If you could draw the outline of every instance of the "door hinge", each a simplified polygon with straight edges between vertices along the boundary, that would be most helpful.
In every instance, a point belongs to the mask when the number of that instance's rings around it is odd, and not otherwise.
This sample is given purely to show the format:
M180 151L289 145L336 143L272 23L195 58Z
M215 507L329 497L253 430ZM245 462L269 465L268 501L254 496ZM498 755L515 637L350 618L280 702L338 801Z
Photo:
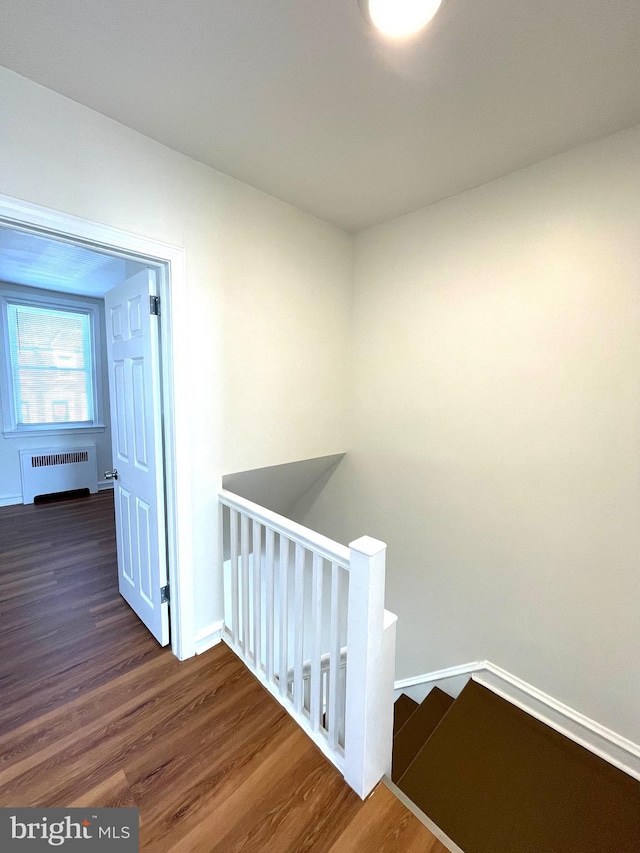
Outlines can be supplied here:
M150 298L150 314L154 316L160 316L160 297L151 295Z
M160 593L161 596L160 601L161 604L168 603L170 600L170 588L168 584L161 588Z

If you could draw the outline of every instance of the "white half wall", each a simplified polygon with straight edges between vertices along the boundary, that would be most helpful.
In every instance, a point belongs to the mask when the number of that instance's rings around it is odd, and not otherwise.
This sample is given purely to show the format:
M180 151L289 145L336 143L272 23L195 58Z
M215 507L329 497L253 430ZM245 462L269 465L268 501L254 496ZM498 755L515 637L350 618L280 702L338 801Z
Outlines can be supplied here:
M640 744L640 608L640 452L640 128L634 128L543 162L361 234L357 239L352 435L347 456L316 501L296 519L344 542L365 532L388 542L387 606L398 614L397 679L448 667L463 661L488 659L620 735Z
M193 366L187 397L191 402L192 492L193 524L192 548L197 632L223 618L222 576L217 571L217 494L222 472L243 470L343 452L345 445L353 239L346 234L267 195L169 149L97 113L5 69L0 69L0 193L180 247L185 249L186 288L176 295L191 312L191 335L181 343Z

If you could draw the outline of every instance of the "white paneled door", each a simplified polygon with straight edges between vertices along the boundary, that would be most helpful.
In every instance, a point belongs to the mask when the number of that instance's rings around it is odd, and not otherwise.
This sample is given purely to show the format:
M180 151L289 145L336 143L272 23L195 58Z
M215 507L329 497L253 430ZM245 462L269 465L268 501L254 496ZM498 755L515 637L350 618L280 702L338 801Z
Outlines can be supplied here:
M160 371L159 317L152 314L150 297L156 294L156 272L146 269L112 289L105 295L105 311L113 453L113 472L104 472L114 479L119 588L121 594L163 647L169 643L169 606L162 592L167 583Z

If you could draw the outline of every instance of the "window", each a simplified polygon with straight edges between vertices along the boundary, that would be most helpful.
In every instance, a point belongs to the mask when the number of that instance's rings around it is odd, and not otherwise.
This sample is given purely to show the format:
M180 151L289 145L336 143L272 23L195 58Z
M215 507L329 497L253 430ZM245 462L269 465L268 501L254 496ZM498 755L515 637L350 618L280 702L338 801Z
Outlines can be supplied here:
M1 383L5 434L23 434L28 431L54 431L102 427L100 376L98 368L99 348L96 344L100 314L97 302L63 297L56 295L27 297L11 291L1 291L1 298L5 364Z

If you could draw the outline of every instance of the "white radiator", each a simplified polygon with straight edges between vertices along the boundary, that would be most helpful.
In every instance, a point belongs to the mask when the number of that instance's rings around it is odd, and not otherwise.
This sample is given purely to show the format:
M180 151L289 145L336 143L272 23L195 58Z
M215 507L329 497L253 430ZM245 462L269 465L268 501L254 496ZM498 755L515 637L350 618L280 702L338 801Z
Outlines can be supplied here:
M29 450L20 450L23 497L23 504L31 504L37 496L87 488L92 493L97 493L97 458L95 445L67 449L60 448Z

